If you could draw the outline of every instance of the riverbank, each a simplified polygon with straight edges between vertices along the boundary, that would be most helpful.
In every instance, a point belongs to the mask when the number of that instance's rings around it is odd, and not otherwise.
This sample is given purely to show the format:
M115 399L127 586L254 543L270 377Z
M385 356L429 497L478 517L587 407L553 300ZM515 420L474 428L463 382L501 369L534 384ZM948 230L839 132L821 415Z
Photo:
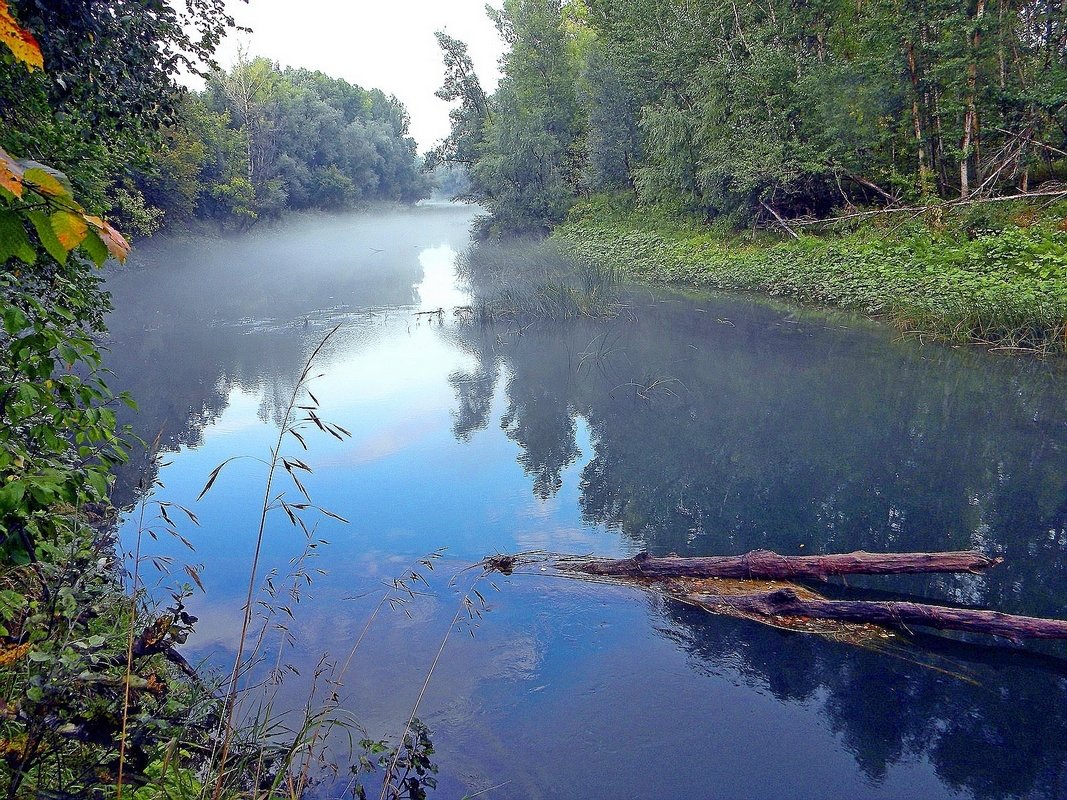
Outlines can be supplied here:
M552 236L577 261L619 271L638 280L760 293L812 304L836 306L891 321L907 334L931 334L947 340L1050 353L1067 353L1067 204L1061 203L1039 210L1027 207L970 208L966 217L936 220L909 219L891 225L889 219L846 232L785 239L765 232L757 235L729 234L677 213L639 208L613 198L597 197L578 205Z

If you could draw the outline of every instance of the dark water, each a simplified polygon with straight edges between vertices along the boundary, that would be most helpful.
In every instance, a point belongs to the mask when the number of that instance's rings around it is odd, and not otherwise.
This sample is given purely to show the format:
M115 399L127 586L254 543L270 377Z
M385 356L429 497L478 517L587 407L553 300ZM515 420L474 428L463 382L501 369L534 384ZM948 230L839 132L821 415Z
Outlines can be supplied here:
M369 735L381 739L400 730L475 572L462 570L489 553L536 549L580 553L722 554L764 547L787 553L978 548L1006 560L986 575L857 582L833 591L872 597L890 592L1040 615L1067 616L1067 373L1064 366L895 340L892 331L869 323L733 298L634 292L631 311L612 321L483 327L413 312L468 302L451 284L453 259L466 245L469 210L432 206L386 215L303 219L222 241L156 241L142 248L139 264L108 279L115 298L110 365L142 406L134 425L146 440L163 431L159 497L192 507L202 526L181 528L195 554L169 539L144 539L147 551L175 559L169 578L145 569L158 597L181 578L180 563L202 563L207 593L190 602L201 621L186 654L224 668L234 653L263 485L264 466L248 458L230 464L203 501L193 503L213 466L236 454L266 457L302 361L332 325L345 323L324 349L314 390L325 418L353 432L346 442L312 435L305 459L316 471L305 481L314 500L351 521L320 520L313 537L323 539L295 604L283 588L306 539L277 511L269 519L263 568L296 618L278 612L296 643L264 666L295 666L279 691L279 706L301 704L323 653L344 662L390 579L436 548L447 547L422 592L399 610L380 612L352 660L340 694ZM480 583L489 612L453 628L418 711L434 732L443 798L486 790L484 797L900 798L1067 798L1067 650L919 637L875 651L710 615L620 588L567 582L532 573ZM126 469L117 494L132 501L136 470ZM127 548L136 541L137 513L122 528Z

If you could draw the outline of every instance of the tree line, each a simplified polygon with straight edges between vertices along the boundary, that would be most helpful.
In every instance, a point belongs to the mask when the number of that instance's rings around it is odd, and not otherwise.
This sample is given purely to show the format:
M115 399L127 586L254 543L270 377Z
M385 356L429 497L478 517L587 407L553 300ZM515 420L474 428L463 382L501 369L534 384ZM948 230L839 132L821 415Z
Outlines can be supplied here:
M770 215L819 217L858 206L892 205L1025 192L1067 173L1067 3L1057 0L774 0L742 3L732 0L505 0L502 10L488 10L509 49L502 58L502 81L491 96L481 88L464 43L439 32L446 78L437 95L453 103L451 135L432 152L429 161L465 164L471 177L470 197L489 208L496 231L549 230L578 198L593 192L629 192L645 203L666 204L740 226Z
M16 20L37 39L46 71L0 67L0 148L52 166L69 176L75 196L93 213L105 213L129 233L149 233L165 222L188 223L201 218L230 225L298 209L337 209L368 200L413 202L429 193L429 181L422 173L406 110L397 98L312 71L280 67L266 59L241 56L233 67L223 70L211 59L217 44L236 24L218 2L198 0L175 5L161 0L23 0L10 4ZM177 81L182 71L201 76L206 88L195 93Z
M422 173L414 139L408 135L409 117L403 105L395 97L305 69L281 68L264 58L240 59L230 70L210 72L204 91L182 97L178 123L162 131L165 142L132 177L149 205L165 210L170 218L185 222L200 217L224 221L250 220L260 216L277 216L288 210L339 209L370 200L413 202L429 194L429 179Z

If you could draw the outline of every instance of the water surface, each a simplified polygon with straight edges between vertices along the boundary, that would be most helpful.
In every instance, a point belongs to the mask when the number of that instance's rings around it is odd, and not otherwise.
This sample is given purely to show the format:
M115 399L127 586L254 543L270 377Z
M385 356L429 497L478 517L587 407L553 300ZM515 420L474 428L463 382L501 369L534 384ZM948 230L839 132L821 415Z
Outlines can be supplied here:
M416 598L375 618L345 677L342 700L374 739L398 734L476 571L464 570L487 554L539 549L575 553L726 554L765 546L784 553L977 548L1006 560L987 575L854 581L834 592L894 593L1040 615L1067 616L1067 373L1061 365L897 340L892 330L872 323L741 298L634 290L628 311L614 320L478 326L450 313L470 300L453 281L455 257L468 246L469 209L440 205L390 213L302 218L218 240L161 239L142 246L135 264L108 278L115 302L109 365L142 406L134 427L165 450L156 497L188 505L202 523L181 528L196 553L165 537L144 547L174 560L169 578L146 567L146 579L163 600L185 562L200 563L207 592L190 600L201 623L185 654L223 668L235 651L264 478L264 466L250 458L230 463L203 501L193 503L213 467L235 454L267 458L302 362L332 326L343 324L317 362L320 415L353 433L342 443L322 434L285 447L315 469L305 482L315 502L349 519L314 518L315 557L300 564L298 604L284 587L308 540L278 512L269 517L263 568L296 619L279 612L296 643L277 662L294 666L281 690L281 705L302 703L323 653L344 661L390 580L437 548L447 548ZM488 612L453 627L418 712L434 731L443 796L529 797L900 798L1065 798L1067 786L1067 650L921 638L877 652L704 613L621 588L519 574L478 583ZM137 468L120 473L119 499L136 501ZM127 548L136 540L136 511L121 529Z

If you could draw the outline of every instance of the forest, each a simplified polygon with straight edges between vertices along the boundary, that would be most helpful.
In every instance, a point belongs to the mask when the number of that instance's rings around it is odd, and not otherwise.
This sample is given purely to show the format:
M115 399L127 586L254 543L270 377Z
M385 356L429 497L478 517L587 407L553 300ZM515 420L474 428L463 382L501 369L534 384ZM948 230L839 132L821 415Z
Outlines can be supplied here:
M688 609L657 605L651 627L639 603L556 592L481 595L487 550L607 547L634 557L737 549L982 548L1009 562L988 582L910 583L960 606L994 602L1014 612L1062 616L1063 548L1067 546L1062 355L1067 351L1067 1L1038 0L504 0L485 9L504 46L498 86L481 82L467 42L444 27L436 32L451 133L421 155L398 97L242 50L231 65L215 61L221 41L244 31L222 0L0 0L0 796L16 798L295 798L343 784L345 796L426 798L439 768L421 700L454 750L446 791L542 793L595 781L605 796L621 796L635 779L695 781L679 797L721 787L689 764L646 767L721 737L737 753L737 731L778 742L749 723L768 695L793 700L794 731L874 742L874 756L831 741L837 772L867 790L898 765L958 774L936 784L983 798L1057 797L1064 749L1025 710L1065 706L1062 651L959 648L995 673L984 686L955 662L881 656L703 627ZM371 598L365 621L350 605L328 607L311 633L350 653L337 665L287 628L313 581L346 603ZM382 738L348 722L368 696L405 725ZM197 529L216 570L142 554L141 546L195 550L185 533ZM633 732L632 700L661 726L620 742L606 768L596 730ZM745 724L693 742L676 709L703 720L725 709ZM1005 739L1029 766L987 779L972 754L1001 752ZM399 609L408 623L372 633L347 694L341 678L374 620ZM284 678L313 686L281 725L271 713ZM199 619L209 616L210 671L182 655ZM879 669L921 701L884 712ZM358 535L338 535L334 576L309 566L351 516ZM450 634L468 629L477 665L448 663ZM332 511L313 502L316 437L327 441L322 477ZM682 698L646 691L662 674L693 691ZM259 445L268 458L230 452L219 431ZM331 732L349 739L349 762L327 762ZM762 777L806 780L791 770L812 744ZM483 210L446 204L413 205L437 190ZM500 630L474 635L490 607L503 609ZM165 490L172 475L197 498L185 506ZM1029 685L1012 670L1021 658L1043 672ZM335 397L307 389L332 367ZM740 665L708 693L703 673ZM831 722L812 720L818 696L831 705ZM157 259L126 265L134 243ZM452 694L429 684L439 661ZM189 456L221 457L201 475ZM486 301L489 284L504 297L494 314ZM264 484L239 483L264 466Z
M760 219L822 217L851 210L1025 193L1064 180L1067 143L1067 6L1046 0L876 0L872 2L772 0L765 2L645 0L506 0L501 10L488 10L509 49L502 61L503 79L492 94L481 87L464 43L440 33L447 74L438 96L454 102L452 134L430 158L467 165L472 179L471 196L489 207L498 230L550 230L578 199L597 192L631 192L642 204L667 204L735 228Z
M1062 351L1067 345L1067 8L1056 2L902 0L739 3L732 1L507 0L501 9L487 9L506 45L500 84L491 94L481 86L463 41L438 33L446 70L438 96L452 103L452 134L428 155L428 164L463 164L471 182L464 196L489 210L477 227L481 236L551 233L571 257L599 270L618 270L631 278L787 296L806 303L840 306L890 320L906 333L1031 352Z
M188 17L144 14L141 3L73 2L19 4L20 21L38 37L47 71L6 68L0 74L0 145L10 154L47 164L66 173L80 202L97 213L107 213L127 234L148 235L164 225L187 226L197 220L238 227L261 217L274 218L290 210L341 209L372 201L411 203L428 194L430 183L421 171L406 109L396 98L309 70L282 68L264 58L241 57L226 70L210 61L212 47L233 22L209 3L193 3ZM203 90L191 92L178 82L178 68L202 74ZM200 39L190 38L183 25L200 25Z

